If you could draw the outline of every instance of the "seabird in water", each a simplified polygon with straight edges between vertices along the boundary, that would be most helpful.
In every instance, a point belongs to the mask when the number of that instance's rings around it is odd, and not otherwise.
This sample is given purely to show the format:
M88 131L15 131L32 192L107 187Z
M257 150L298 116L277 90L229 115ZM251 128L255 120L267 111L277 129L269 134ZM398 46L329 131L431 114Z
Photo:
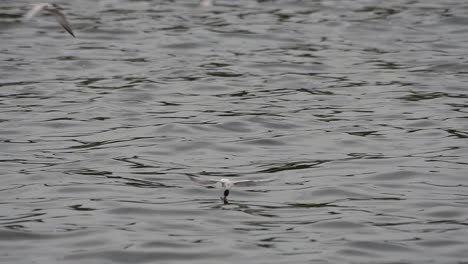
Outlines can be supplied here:
M274 180L272 179L247 180L232 180L224 178L220 179L213 179L203 178L191 175L187 175L191 180L201 185L215 187L215 188L224 189L223 196L221 199L224 203L224 204L228 204L227 195L228 197L231 187L246 187L255 186L264 183L269 182Z

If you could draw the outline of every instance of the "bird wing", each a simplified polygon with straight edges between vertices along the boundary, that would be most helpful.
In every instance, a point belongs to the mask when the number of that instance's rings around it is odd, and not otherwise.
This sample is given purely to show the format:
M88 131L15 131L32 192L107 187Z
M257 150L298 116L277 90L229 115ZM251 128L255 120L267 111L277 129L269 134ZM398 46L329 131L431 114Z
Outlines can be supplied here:
M234 186L239 187L246 187L259 185L264 183L273 181L273 179L262 179L260 180L243 180L235 181L233 182Z
M35 16L41 11L45 8L46 4L35 4L31 10L24 16L24 20L27 21L31 20L34 16Z
M53 9L49 10L55 17L58 22L68 33L74 37L76 37L75 36L70 25L69 24L64 14L57 9Z
M202 179L198 177L191 175L187 175L191 180L201 185L214 185L219 182L216 180L206 179Z

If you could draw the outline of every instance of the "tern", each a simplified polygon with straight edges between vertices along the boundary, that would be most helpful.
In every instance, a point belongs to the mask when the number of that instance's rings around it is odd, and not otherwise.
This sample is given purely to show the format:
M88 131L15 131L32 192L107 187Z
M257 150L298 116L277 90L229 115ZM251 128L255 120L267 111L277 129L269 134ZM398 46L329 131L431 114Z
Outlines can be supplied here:
M199 6L204 7L209 7L213 6L214 2L213 0L202 0L199 2Z
M201 185L214 187L219 189L223 189L223 197L220 197L224 204L228 204L227 195L228 197L231 187L247 187L259 185L268 182L273 181L273 179L246 180L232 180L224 178L220 179L210 179L198 177L190 175L187 175L191 180Z
M44 11L48 12L54 16L59 24L71 35L75 37L71 27L68 22L64 14L59 10L59 6L55 4L45 3L40 3L38 4L34 4L31 10L25 15L24 19L25 21L29 21L40 12Z

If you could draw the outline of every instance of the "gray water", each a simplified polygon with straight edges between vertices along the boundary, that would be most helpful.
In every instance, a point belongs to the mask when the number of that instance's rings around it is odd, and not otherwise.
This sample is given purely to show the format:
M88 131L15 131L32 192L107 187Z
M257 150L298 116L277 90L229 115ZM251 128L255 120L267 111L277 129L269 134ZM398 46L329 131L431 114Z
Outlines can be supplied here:
M194 1L77 0L60 2L77 36L73 39L48 15L39 16L28 24L20 20L28 8L28 1L0 1L0 263L466 263L468 256L468 76L468 3L464 0L397 0L393 1L359 0L316 1L308 0L218 0L216 7L202 8ZM232 189L228 205L219 200L223 191L194 184L186 175L217 179L274 179L261 186Z

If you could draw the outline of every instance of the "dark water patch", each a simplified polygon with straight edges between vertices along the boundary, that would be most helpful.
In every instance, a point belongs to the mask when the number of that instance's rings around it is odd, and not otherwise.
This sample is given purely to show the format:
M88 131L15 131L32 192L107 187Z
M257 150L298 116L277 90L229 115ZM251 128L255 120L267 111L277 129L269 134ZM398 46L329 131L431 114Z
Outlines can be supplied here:
M41 217L42 215L43 217L44 213L30 213L32 214L22 215L15 218L3 218L0 220L2 220L1 224L4 226L9 227L13 229L15 229L11 227L19 226L20 223L31 222L43 222L43 221Z
M37 234L31 233L8 230L2 229L4 230L0 230L0 240L5 241L25 240L33 240L50 238L50 236L46 235Z
M326 160L318 160L314 161L302 162L298 162L283 164L276 164L268 165L270 168L259 171L261 173L274 173L283 171L294 170L299 170L312 168L320 165L328 161Z
M240 77L244 75L241 73L232 72L224 71L211 71L213 72L208 72L205 74L217 77L224 77L228 78L233 77Z
M354 249L343 249L338 251L339 254L348 255L352 257L360 257L371 258L375 259L380 257L379 254L374 253L362 250Z
M296 129L301 126L300 125L296 123L292 122L289 122L283 118L282 119L276 118L267 119L262 117L256 116L257 117L253 117L246 119L249 121L253 123L261 124L263 127L271 129L282 129L280 130L289 129Z
M66 261L91 261L95 260L102 261L110 261L114 263L145 263L157 261L189 261L194 259L199 260L206 260L226 257L230 255L229 253L218 252L216 253L208 251L194 252L179 252L175 251L173 252L165 250L160 252L154 251L144 251L126 250L124 251L104 251L98 252L76 253L65 256Z
M152 241L145 243L140 247L145 248L149 248L147 249L156 248L160 248L158 249L165 248L170 248L175 249L179 248L181 249L185 249L189 248L193 246L192 243L200 243L204 241L202 240L197 240L196 242L188 243L190 242L182 243L173 242L165 240L161 240L159 241Z
M382 241L355 241L351 242L346 243L351 247L359 248L363 250L380 251L386 252L390 251L397 252L402 252L415 251L410 248L407 247L403 244L387 241L386 242Z
M450 208L446 206L444 209L444 207L440 208L434 207L436 208L431 208L427 214L429 216L439 218L457 218L462 216L466 214L465 213L456 208Z
M399 98L408 101L415 101L430 100L444 97L463 98L468 98L468 96L463 94L453 94L438 92L433 92L429 93L425 92L416 92L414 91L410 93L412 94Z
M5 241L1 244L6 245L5 243L11 242L22 241L53 239L68 238L76 238L84 236L89 235L89 231L80 231L70 232L51 234L45 234L30 232L19 231L12 229L13 230L7 229L0 229L0 241Z
M96 209L88 207L85 207L81 204L78 204L69 206L71 209L78 211L92 211L96 210Z
M251 132L251 129L249 128L247 123L237 122L228 122L230 123L226 123L218 125L216 126L222 129L234 132Z
M460 242L458 241L448 240L442 239L438 239L438 240L420 241L416 244L418 244L425 247L445 247L458 246L458 245L462 246Z
M378 131L361 131L357 132L348 132L348 134L356 136L360 136L364 137L372 135L373 136L379 135Z
M250 145L269 146L278 146L285 145L285 143L279 140L269 139L246 139L241 141L244 144Z
M55 192L67 194L71 194L75 193L78 194L89 193L93 193L97 192L100 188L93 187L79 186L72 186L68 187L62 187L55 189ZM79 184L75 184L73 185L77 185Z
M174 44L170 44L162 46L161 47L161 48L176 49L180 49L184 50L189 49L194 49L202 47L204 47L205 46L201 43L191 43L183 42L185 43ZM171 30L175 29L173 28L169 29ZM167 28L166 30L168 30Z
M125 215L136 215L140 214L147 215L153 215L157 213L157 210L146 209L142 208L120 207L122 208L108 210L109 215L110 214Z
M415 171L402 171L391 172L385 173L381 173L377 174L374 176L372 176L372 180L397 181L406 180L413 180L417 178L423 177L424 174L419 173Z
M459 131L452 129L447 129L446 132L450 134L450 135L455 137L458 138L462 139L464 138L468 138L468 132L463 131Z
M315 188L312 190L310 192L307 196L311 199L313 199L313 197L317 197L313 200L318 200L318 196L321 200L325 198L329 199L332 198L336 199L339 198L350 200L348 199L368 199L370 198L368 194L361 193L350 191L352 190L345 190L340 188L328 187L322 187L318 188Z
M364 228L366 226L363 224L346 221L341 220L337 220L333 221L334 220L330 220L325 222L315 224L312 226L319 228L341 229L351 229L355 230L360 228Z

